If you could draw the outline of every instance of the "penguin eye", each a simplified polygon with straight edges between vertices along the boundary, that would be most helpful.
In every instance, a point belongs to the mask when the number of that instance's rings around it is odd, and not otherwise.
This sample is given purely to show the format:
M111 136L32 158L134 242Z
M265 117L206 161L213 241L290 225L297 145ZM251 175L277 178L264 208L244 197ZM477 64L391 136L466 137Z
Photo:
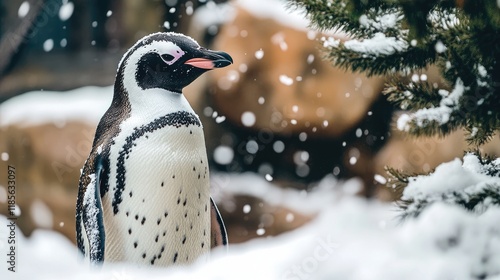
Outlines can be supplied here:
M174 58L174 56L169 54L165 54L161 55L161 58L166 62L171 62Z

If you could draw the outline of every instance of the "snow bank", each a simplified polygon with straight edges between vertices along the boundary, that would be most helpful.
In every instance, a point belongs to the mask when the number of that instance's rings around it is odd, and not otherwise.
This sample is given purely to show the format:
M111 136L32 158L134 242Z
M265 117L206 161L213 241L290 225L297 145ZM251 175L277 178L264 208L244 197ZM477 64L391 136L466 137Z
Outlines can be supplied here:
M230 247L230 253L225 255L220 251L213 252L212 261L207 264L196 264L191 267L168 269L141 268L129 265L106 265L101 269L90 269L79 262L76 248L60 235L48 231L37 230L29 240L18 235L18 279L219 279L382 279L386 280L457 279L469 279L500 274L500 209L493 207L479 217L453 206L437 203L425 211L418 219L398 226L394 218L395 213L389 205L345 196L334 205L324 209L315 221L295 231L273 238L261 239ZM12 273L6 270L5 262L1 262L0 279L11 279ZM1 226L0 249L5 250L5 226ZM0 224L4 225L8 220L0 215ZM491 277L485 279L499 279Z
M291 189L287 189L277 186L258 175L252 173L236 174L212 174L212 195L217 202L221 202L229 195L246 195L260 198L267 203L276 206L282 206L300 213L311 215L318 213L328 206L333 205L345 195L352 195L359 191L362 185L361 180L355 178L344 182L339 182L333 175L327 176L308 192Z
M88 86L65 92L41 91L36 91L30 92L17 96L6 101L0 105L0 126L5 126L15 124L25 126L36 125L44 123L53 123L57 125L63 125L68 121L85 121L96 125L111 103L113 92L113 87L100 87Z

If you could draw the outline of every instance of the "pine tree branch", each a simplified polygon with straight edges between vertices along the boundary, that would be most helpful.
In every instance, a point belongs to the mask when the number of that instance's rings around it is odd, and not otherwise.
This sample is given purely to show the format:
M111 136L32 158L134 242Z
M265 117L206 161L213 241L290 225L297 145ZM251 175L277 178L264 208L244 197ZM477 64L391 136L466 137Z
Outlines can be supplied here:
M458 191L457 190L447 193L428 195L425 197L417 199L400 199L397 204L401 211L400 217L402 220L412 217L418 217L423 210L433 203L438 201L442 201L446 203L458 205L470 211L477 212L481 212L491 205L500 205L500 184L496 183L489 183L483 186L479 185L472 185ZM474 156L478 161L476 168L479 168L473 173L500 178L500 160L487 156L481 156L479 150L470 152L466 152L464 158L468 155ZM402 193L405 188L413 181L418 180L418 177L423 175L410 175L394 169L386 167L389 177L387 187L396 187L396 190ZM430 174L435 173L434 169ZM425 176L433 176L428 174Z
M388 96L388 101L392 102L403 110L416 110L425 108L438 106L443 96L439 94L440 89L427 82L414 82L404 83L397 79L391 79L393 80L386 85L383 94Z

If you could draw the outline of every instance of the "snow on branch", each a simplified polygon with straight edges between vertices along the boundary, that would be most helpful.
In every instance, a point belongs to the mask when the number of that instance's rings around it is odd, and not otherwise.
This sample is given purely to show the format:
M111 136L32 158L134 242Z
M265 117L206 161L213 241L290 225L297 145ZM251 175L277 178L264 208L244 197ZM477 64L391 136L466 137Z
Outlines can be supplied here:
M463 158L463 162L458 159L439 165L432 174L426 175L409 176L404 179L406 187L404 189L400 206L403 211L403 217L416 217L427 207L436 202L444 202L450 204L459 205L470 211L481 214L492 205L500 205L500 163L500 159L490 160L480 158L477 154L467 153Z
M353 39L345 42L344 45L345 48L356 52L364 54L377 56L384 55L389 55L393 54L397 52L401 52L406 51L408 47L408 43L395 37L388 37L383 33L380 32L375 34L372 38L361 40Z
M408 132L413 124L421 128L433 123L437 123L439 125L443 125L449 122L452 113L460 108L459 103L461 97L466 89L461 79L457 78L454 88L451 93L444 89L438 90L442 98L438 107L420 109L415 112L407 114L402 114L397 121L397 126L399 130Z

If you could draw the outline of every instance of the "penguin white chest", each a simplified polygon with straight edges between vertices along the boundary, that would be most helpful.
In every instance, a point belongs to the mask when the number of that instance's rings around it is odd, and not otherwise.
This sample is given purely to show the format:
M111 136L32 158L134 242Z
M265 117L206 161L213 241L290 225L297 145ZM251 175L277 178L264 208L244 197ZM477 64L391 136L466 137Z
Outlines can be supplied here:
M210 250L210 213L209 176L203 132L200 124L164 123L153 122L135 129L128 135L116 138L116 144L111 152L116 160L110 162L112 172L110 174L110 192L103 198L104 224L106 231L106 242L105 261L126 261L154 265L169 265L175 263L189 263Z

